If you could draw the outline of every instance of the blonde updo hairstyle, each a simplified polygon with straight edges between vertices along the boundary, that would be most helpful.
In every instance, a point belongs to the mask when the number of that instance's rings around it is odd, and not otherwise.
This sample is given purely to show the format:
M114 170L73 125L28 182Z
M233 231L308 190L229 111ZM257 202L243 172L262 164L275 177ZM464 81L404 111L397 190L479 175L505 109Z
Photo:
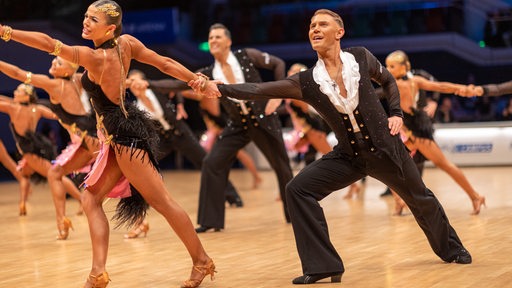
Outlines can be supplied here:
M406 75L410 70L411 72L411 64L407 55L404 51L400 50L396 50L389 54L386 59L391 60L389 61L394 61L402 65L404 65L406 70L405 73Z

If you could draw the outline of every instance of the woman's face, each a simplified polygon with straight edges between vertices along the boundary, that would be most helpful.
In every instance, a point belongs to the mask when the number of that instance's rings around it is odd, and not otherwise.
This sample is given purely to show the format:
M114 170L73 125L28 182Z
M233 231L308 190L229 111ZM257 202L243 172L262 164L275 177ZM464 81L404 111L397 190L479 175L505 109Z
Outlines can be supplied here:
M55 77L67 77L72 74L73 74L72 68L68 62L59 57L55 57L52 61L49 71L50 74Z
M27 94L25 84L22 84L18 85L16 90L14 90L14 101L19 103L22 102L29 102L30 98L31 97Z
M386 60L386 67L388 71L392 74L395 79L398 79L406 75L406 66L398 61L395 57L387 57Z
M110 26L107 22L107 15L96 7L91 5L88 8L84 16L82 34L82 38L92 40L103 38L109 30Z

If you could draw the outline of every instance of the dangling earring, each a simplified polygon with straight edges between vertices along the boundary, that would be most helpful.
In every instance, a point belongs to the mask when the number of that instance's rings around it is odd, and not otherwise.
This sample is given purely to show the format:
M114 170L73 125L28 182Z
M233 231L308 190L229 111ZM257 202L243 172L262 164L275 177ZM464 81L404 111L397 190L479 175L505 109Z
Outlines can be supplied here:
M64 77L68 77L70 75L66 72L64 75Z
M110 34L110 31L107 31L105 34L106 36Z

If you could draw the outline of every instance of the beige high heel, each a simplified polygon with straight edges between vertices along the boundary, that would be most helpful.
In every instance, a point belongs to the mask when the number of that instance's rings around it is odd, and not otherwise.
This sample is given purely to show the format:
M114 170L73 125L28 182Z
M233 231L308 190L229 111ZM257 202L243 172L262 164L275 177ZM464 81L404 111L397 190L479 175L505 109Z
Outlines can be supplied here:
M130 239L137 238L143 234L145 238L149 229L149 224L144 222L134 229L130 231L126 234L124 236L125 239Z
M183 282L183 283L180 288L194 288L199 286L204 278L208 275L211 275L211 280L214 280L215 266L212 259L210 259L207 264L208 265L202 266L198 266L194 265L192 270L195 270L200 273L200 278L196 279L189 279Z
M59 226L59 233L56 238L58 240L66 240L68 237L70 227L73 231L74 229L71 220L66 217L64 217L64 219L61 224L62 226L62 230Z
M478 199L472 200L473 207L473 211L472 211L471 215L478 215L480 212L482 206L486 207L485 198L485 196L480 196Z
M395 202L395 207L394 211L392 215L395 216L402 216L403 211L407 206L403 200L402 200Z
M82 287L87 288L105 288L108 284L111 281L107 272L103 272L103 273L96 275L94 275L90 274L87 279L86 284Z
M394 211L392 215L395 216L401 216L403 212L404 209L408 207L407 206L403 199L398 195L395 191L391 190L395 202L395 206Z
M27 215L26 204L25 202L21 202L19 205L19 216L25 216Z

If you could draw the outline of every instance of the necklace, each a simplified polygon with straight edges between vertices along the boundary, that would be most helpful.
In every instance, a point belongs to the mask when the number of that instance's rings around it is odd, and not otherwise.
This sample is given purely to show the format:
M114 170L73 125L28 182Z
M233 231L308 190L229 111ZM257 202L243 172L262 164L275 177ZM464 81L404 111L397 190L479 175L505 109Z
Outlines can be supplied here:
M342 66L341 63L341 58L340 61L340 65L338 67L335 78L333 79L335 80L330 79L332 80L332 85L333 89L336 89L336 85L337 85L336 81L338 78L340 74ZM336 60L335 58L335 62L336 64Z

